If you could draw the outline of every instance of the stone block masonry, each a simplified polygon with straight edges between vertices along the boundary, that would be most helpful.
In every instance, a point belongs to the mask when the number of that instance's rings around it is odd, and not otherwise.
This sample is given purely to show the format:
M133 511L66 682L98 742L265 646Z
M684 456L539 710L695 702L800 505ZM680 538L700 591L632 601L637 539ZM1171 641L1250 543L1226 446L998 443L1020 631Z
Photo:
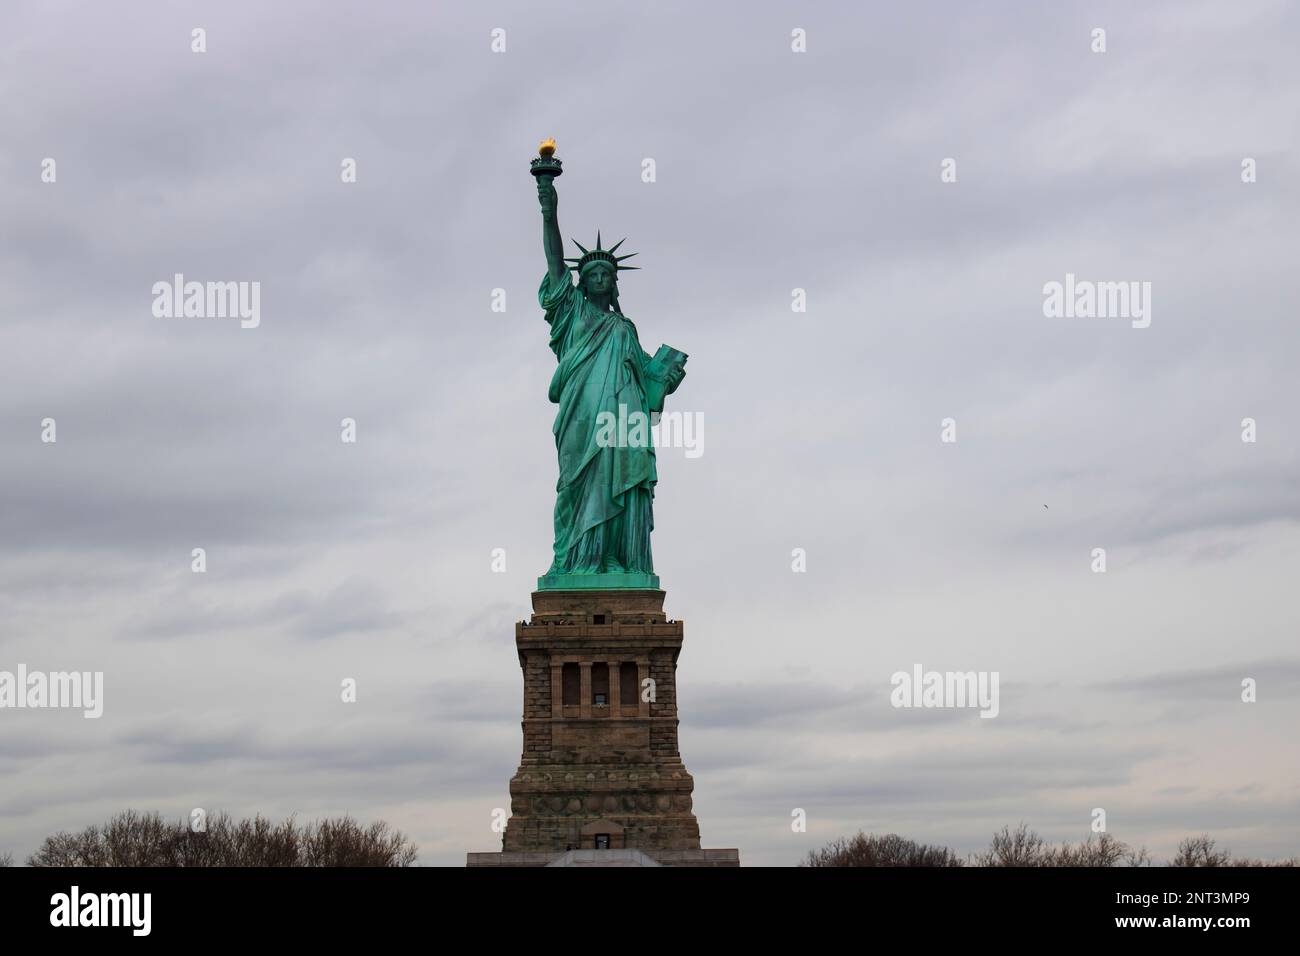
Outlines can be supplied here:
M676 667L683 640L683 622L669 621L663 611L664 592L659 590L535 591L531 619L516 625L516 645L523 674L523 749L519 768L510 782L511 815L503 835L502 853L470 853L468 866L543 865L572 850L637 850L668 866L737 866L736 850L702 850L692 799L694 783L679 754Z

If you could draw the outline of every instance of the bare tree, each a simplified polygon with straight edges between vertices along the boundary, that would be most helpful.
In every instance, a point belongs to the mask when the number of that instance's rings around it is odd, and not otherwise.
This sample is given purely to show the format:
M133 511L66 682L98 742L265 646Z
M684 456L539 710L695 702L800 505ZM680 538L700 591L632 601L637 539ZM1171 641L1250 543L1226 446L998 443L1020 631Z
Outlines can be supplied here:
M417 848L407 843L403 835L390 829L386 823L377 821L364 828L349 817L333 820L324 820L305 829L303 834L305 866L411 866L417 855Z
M1300 866L1300 858L1296 857L1292 857L1272 861L1255 858L1235 858L1231 864L1234 867L1295 867Z
M1144 847L1135 849L1107 833L1092 834L1083 842L1076 844L1064 843L1059 847L1053 847L1023 822L1013 832L1007 826L994 835L989 850L973 855L974 865L989 867L1095 867L1150 866L1150 856Z
M1091 834L1084 842L1074 845L1063 843L1060 848L1049 854L1049 861L1045 865L1063 867L1109 867L1150 865L1149 855L1144 847L1134 850L1108 833Z
M301 826L291 817L277 824L259 815L250 820L235 821L225 812L208 816L203 832L193 832L184 820L171 824L164 822L159 814L124 811L102 827L92 826L78 833L61 832L48 838L28 860L30 866L114 866L225 867L412 866L419 851L404 835L380 821L364 827L350 818L328 819Z
M1300 865L1300 858L1288 858L1272 861L1250 858L1233 858L1229 849L1216 850L1216 841L1207 834L1203 834L1198 837L1188 837L1180 843L1175 856L1170 862L1169 866L1182 867L1290 867Z
M962 861L947 847L920 844L895 834L880 835L860 833L849 839L839 838L816 852L810 851L807 858L799 865L810 867L947 867L962 866Z
M1125 857L1125 865L1132 867L1148 867L1152 865L1151 857L1144 845L1136 850L1130 850Z
M1231 865L1231 854L1229 850L1216 851L1216 841L1207 834L1196 837L1189 837L1180 842L1175 856L1168 865L1175 867L1222 867Z
M994 835L988 850L970 855L969 865L980 867L1148 867L1153 864L1146 847L1134 848L1107 833L1093 834L1078 844L1063 843L1055 848L1022 821L1014 831L1005 826ZM962 866L962 861L947 847L923 845L895 834L871 835L860 832L852 838L840 838L812 852L798 865L808 867L911 866ZM1229 850L1218 850L1214 839L1207 834L1183 839L1169 865L1180 867L1300 867L1300 856L1270 861L1251 858L1233 858Z
M1051 865L1052 851L1038 834L1022 822L1013 833L1006 825L994 835L989 849L974 856L973 860L976 865L984 867L1027 867Z

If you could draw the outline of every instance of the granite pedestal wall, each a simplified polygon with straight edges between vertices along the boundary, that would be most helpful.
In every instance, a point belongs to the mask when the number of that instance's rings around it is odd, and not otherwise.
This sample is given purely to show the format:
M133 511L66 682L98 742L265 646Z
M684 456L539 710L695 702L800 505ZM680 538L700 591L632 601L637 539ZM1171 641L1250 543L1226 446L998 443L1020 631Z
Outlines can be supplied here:
M666 619L662 590L534 591L531 620L516 625L516 645L524 679L523 750L519 768L510 782L511 811L500 854L470 853L468 865L541 865L571 850L638 849L667 866L738 866L737 850L702 850L692 799L694 782L682 761L678 746L676 666L683 639L683 623Z

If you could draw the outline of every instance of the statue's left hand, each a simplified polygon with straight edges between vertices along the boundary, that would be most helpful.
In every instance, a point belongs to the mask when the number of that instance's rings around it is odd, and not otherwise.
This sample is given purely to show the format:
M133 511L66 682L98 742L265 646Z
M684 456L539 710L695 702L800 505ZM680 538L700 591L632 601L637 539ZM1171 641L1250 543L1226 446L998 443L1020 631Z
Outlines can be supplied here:
M686 372L684 366L676 366L668 373L666 382L667 386L667 394L673 394L685 376Z

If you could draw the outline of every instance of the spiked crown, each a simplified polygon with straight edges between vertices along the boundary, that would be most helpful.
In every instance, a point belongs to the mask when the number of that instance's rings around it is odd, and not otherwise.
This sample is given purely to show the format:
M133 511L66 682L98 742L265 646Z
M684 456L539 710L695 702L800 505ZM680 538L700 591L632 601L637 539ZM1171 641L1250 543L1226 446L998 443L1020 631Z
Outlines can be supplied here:
M614 254L626 239L621 240L608 250L602 248L601 237L598 231L595 249L590 251L574 240L574 244L584 254L580 257L566 257L565 261L575 263L569 267L580 275L587 266L597 262L604 262L617 271L634 270L640 268L620 265L623 260L633 257L636 253L619 256Z

